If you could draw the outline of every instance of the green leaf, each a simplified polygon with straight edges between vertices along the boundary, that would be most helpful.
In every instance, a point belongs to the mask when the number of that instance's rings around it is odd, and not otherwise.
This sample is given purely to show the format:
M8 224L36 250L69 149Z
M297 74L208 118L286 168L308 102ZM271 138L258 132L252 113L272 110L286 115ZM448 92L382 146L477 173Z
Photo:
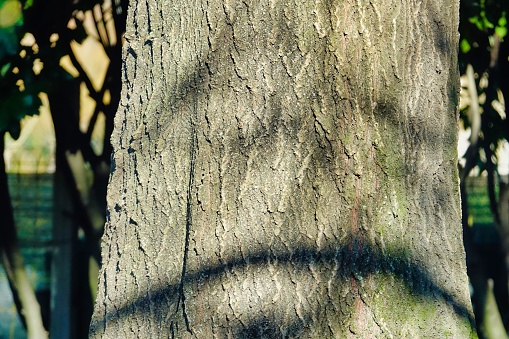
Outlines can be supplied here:
M498 26L503 27L505 27L507 23L506 14L507 13L503 12L501 17L500 18L498 22Z
M23 23L22 8L18 0L0 0L0 28L6 28L24 24Z
M33 0L29 0L25 1L25 2L23 6L23 10L24 8L25 10L29 8L33 5Z
M469 17L469 22L475 24L479 31L485 31L488 29L493 29L495 26L488 19L486 15L486 11L485 10L481 10L479 14L470 18Z
M0 69L0 76L3 77L5 76L10 69L11 65L11 63L5 63L7 64L2 65Z
M1 59L8 55L13 55L18 52L19 42L19 38L16 32L16 27L23 25L23 18L21 5L18 0L0 0L0 59Z
M12 26L7 28L0 28L0 60L8 55L14 55L18 51L19 41L17 36Z
M502 12L502 14L498 21L498 25L495 29L495 33L501 38L504 38L507 34L507 24L506 13L504 12Z
M502 27L498 26L495 28L495 32L500 38L504 38L507 34L507 29L506 27Z
M26 116L31 116L39 113L39 107L41 103L40 99L36 96L22 92L15 92L11 91L8 95L3 97L3 101L0 107L0 132L8 131L15 140L16 138L16 132L19 127L19 121Z
M471 50L471 46L467 39L462 39L460 43L460 48L462 53L466 54L467 53Z

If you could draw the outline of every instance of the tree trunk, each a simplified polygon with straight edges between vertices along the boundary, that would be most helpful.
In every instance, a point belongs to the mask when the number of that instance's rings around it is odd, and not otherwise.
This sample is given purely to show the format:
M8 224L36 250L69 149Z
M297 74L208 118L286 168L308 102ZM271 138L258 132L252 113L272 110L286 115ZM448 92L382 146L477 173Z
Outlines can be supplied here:
M123 90L113 135L113 163L108 195L108 219L103 240L103 265L91 330L92 337L259 338L447 338L475 337L462 241L456 147L459 79L457 67L458 25L458 3L454 1L403 2L383 1L174 1L131 2L124 47Z
M44 327L39 303L36 297L34 289L25 270L23 258L19 248L16 225L14 215L8 184L8 179L5 166L4 153L4 146L5 132L0 134L0 214L1 218L0 227L0 248L2 263L5 270L12 293L14 302L21 320L27 332L27 338L32 339L43 339L48 338L48 333Z

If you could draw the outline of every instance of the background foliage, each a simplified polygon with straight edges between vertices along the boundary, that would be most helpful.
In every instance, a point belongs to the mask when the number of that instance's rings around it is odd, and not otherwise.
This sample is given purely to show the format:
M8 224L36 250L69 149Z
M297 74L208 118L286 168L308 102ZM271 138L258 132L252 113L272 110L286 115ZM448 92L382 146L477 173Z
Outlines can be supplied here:
M462 74L461 112L460 116L463 127L470 133L468 149L460 157L464 239L467 256L468 271L473 289L472 300L480 339L490 337L489 325L486 321L486 301L492 290L498 307L493 310L499 313L506 333L509 329L509 304L508 281L509 245L509 218L508 179L509 165L502 160L507 159L508 121L506 117L505 101L509 96L509 47L507 42L509 5L507 1L483 0L462 0L461 5L460 32L460 70ZM486 223L486 217L482 217L475 211L480 209L478 201L485 201L484 205L491 211L491 222ZM473 176L481 177L486 188L484 195L479 195L479 189L475 189Z
M60 300L52 306L52 313L65 315L70 312L70 320L54 319L52 324L44 323L47 331L71 325L70 332L64 335L72 337L86 337L93 304L93 292L98 271L90 268L101 264L99 242L105 218L105 193L109 170L111 149L109 139L113 125L113 118L119 100L121 84L121 43L125 25L126 0L81 0L69 1L47 0L0 0L0 135L2 139L7 132L15 139L19 137L23 118L38 114L44 97L51 112L56 142L54 189L55 209L53 218L55 225L53 230L54 248L65 246L70 250L66 258L54 258L52 268L68 276L72 285L60 285L57 281L53 293L70 293L67 305L61 306ZM92 79L83 66L77 53L77 46L87 39L95 39L102 47L107 69L104 79ZM83 91L95 102L92 114L84 115L82 109ZM9 277L16 305L20 308L20 292L16 277ZM16 234L16 226L14 222L2 224L0 232ZM18 248L3 245L1 249L15 256ZM0 185L0 193L8 197L7 185ZM94 134L104 136L99 144L91 138ZM26 325L28 316L19 311L22 322ZM12 243L18 242L15 236L8 240ZM90 274L93 286L88 284ZM65 245L58 239L65 239ZM4 262L8 266L14 263Z

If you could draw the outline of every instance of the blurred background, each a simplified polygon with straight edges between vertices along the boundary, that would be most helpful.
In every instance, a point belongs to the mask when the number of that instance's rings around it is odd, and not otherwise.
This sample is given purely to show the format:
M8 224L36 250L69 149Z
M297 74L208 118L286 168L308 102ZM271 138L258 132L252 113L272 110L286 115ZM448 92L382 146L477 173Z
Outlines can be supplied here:
M0 159L0 248L2 256L0 271L0 338L43 338L49 336L53 338L86 338L96 291L96 283L100 263L100 240L105 220L105 195L110 165L110 137L121 88L121 46L125 26L127 2L123 0L78 0L68 1L46 0L0 0L0 144L3 155ZM509 326L509 121L506 117L505 98L509 97L509 44L507 36L509 1L461 0L459 61L461 76L458 164L461 182L464 239L472 297L480 338L507 338Z
M2 252L2 267L0 271L0 338L26 338L28 333L35 338L44 338L49 330L51 338L86 338L95 295L100 258L100 238L105 219L105 193L109 173L111 148L109 142L114 116L119 100L121 85L121 47L124 30L127 2L122 0L28 1L0 0L0 143L3 155L0 165L0 248Z

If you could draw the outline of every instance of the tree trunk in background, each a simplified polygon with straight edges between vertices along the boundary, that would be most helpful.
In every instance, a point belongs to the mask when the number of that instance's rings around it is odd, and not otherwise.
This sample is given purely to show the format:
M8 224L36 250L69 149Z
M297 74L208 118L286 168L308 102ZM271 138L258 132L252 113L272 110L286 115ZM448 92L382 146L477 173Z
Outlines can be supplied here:
M34 289L30 282L24 266L23 258L21 254L18 242L16 226L8 185L8 180L5 166L4 153L4 147L5 133L0 133L0 212L1 219L0 224L0 247L2 259L2 263L6 273L20 319L24 326L27 332L27 338L32 339L41 339L48 338L48 333L44 327L39 303L36 297Z
M89 220L86 209L78 210L73 203L80 199L74 198L80 187L73 179L72 171L68 162L67 152L72 151L76 152L76 145L79 134L79 112L80 108L79 91L80 82L75 79L67 81L61 81L60 86L48 95L55 132L56 143L57 147L55 153L56 170L54 176L54 187L53 236L55 244L52 263L52 286L51 309L52 318L50 332L53 337L65 339L70 338L77 338L79 331L79 321L78 313L87 311L76 306L82 305L77 296L89 295L89 290L76 290L79 284L76 280L77 271L88 269L84 267L76 267L77 223L85 223ZM79 221L75 220L74 215L80 216Z
M429 1L425 3L378 1L191 1L131 2L124 49L123 92L112 139L114 151L108 198L109 215L103 240L103 265L91 331L92 337L158 338L383 338L467 338L475 336L462 241L456 147L459 79L457 67L458 3L454 1Z

